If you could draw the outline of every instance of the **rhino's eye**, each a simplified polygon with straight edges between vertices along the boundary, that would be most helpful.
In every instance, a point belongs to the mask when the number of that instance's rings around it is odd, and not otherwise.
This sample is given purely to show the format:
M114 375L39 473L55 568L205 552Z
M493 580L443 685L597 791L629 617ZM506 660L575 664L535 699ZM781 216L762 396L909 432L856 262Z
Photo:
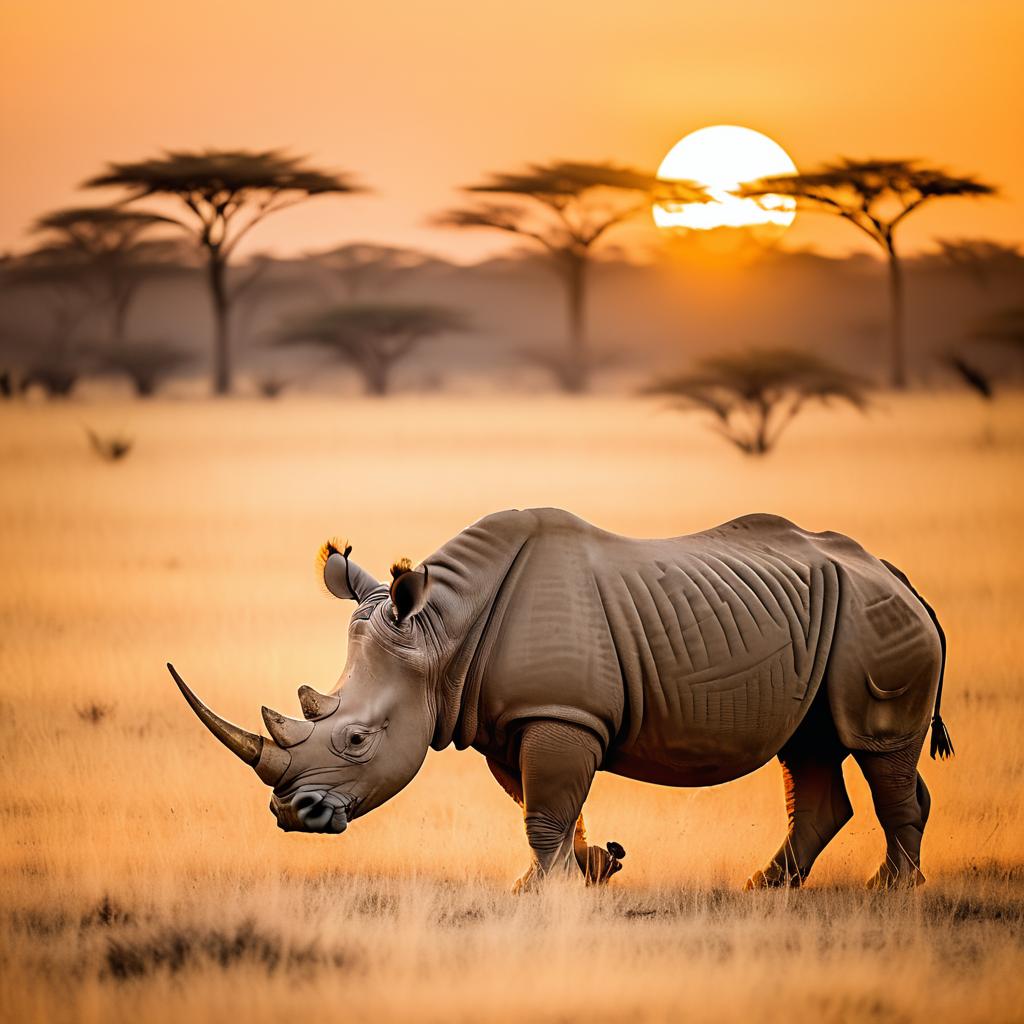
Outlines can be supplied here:
M339 724L331 734L331 744L335 751L346 760L355 763L365 763L373 756L383 734L383 727L379 729L369 730L364 726L348 724Z

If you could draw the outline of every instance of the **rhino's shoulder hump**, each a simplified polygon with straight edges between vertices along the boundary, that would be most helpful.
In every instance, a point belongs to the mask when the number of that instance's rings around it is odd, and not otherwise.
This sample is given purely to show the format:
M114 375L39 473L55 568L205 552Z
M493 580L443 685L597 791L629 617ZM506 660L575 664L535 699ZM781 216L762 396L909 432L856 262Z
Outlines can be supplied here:
M769 513L752 513L736 518L711 529L706 533L723 535L738 534L754 537L768 537L783 534L805 534L803 530L791 521L781 516Z
M550 507L528 509L534 519L536 532L561 532L565 531L592 532L600 532L598 528L572 513L562 509Z
M604 532L573 513L555 507L541 507L524 509L508 509L488 514L477 521L468 529L487 529L495 532L522 531L525 527L532 533L565 530Z
M508 509L487 514L464 529L462 533L488 534L497 537L528 534L533 532L536 527L535 510Z

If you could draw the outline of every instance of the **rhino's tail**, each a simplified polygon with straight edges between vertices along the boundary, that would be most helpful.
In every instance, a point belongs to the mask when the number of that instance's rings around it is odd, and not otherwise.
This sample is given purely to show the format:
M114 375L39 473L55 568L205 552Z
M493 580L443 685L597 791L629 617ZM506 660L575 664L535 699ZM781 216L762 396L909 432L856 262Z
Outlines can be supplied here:
M955 752L950 735L941 717L940 711L946 660L947 643L944 631L933 608L917 590L903 572L891 563L883 559L881 561L891 573L907 586L926 610L934 625L940 642L941 656L939 677L933 716L931 722L931 731L930 754L931 758L946 759L951 758Z

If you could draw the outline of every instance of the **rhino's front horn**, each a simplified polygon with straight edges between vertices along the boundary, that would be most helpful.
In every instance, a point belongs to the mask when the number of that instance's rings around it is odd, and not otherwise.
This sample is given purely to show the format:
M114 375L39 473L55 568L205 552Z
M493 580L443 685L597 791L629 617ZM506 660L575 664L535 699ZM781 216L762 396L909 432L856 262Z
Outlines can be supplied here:
M290 755L274 743L261 736L249 732L223 719L210 710L193 692L175 670L172 664L167 663L167 668L182 694L197 716L216 738L243 761L253 767L261 780L272 786L280 779L290 762Z
M307 739L314 729L314 724L309 721L302 721L290 718L264 706L261 710L264 722L274 742L283 748L291 747Z
M340 705L340 698L333 695L324 695L307 685L303 685L298 690L299 701L304 716L308 721L326 717L334 713Z

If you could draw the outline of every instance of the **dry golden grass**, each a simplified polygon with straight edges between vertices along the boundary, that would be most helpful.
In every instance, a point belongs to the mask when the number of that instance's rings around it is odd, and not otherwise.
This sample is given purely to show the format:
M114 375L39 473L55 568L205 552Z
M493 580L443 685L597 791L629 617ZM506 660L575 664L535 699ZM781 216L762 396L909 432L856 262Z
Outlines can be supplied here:
M894 399L865 420L852 413L808 414L768 461L744 460L691 421L632 399L424 399L27 406L0 407L0 762L3 768L0 934L0 1019L15 1021L434 1020L1007 1021L1024 1013L1024 681L1022 673L1024 407L1013 397L986 411L967 396ZM938 609L951 643L944 711L959 753L951 764L923 764L935 804L923 847L928 886L914 894L868 894L860 886L881 860L882 840L856 767L846 770L857 815L824 854L806 890L748 895L736 891L779 845L785 818L777 764L716 790L676 791L600 776L586 808L592 837L626 845L625 869L604 892L563 885L520 899L506 891L528 860L519 814L473 751L431 754L422 773L401 795L338 838L284 835L274 827L263 786L206 734L185 707L162 666L170 658L218 711L255 729L260 702L296 713L295 686L306 681L327 690L343 666L348 608L319 594L311 565L324 536L349 536L359 562L382 576L396 556L423 557L463 526L495 508L561 505L613 531L652 536L686 533L749 511L777 511L810 528L843 530L903 568ZM128 460L103 464L86 448L81 422L137 438Z

